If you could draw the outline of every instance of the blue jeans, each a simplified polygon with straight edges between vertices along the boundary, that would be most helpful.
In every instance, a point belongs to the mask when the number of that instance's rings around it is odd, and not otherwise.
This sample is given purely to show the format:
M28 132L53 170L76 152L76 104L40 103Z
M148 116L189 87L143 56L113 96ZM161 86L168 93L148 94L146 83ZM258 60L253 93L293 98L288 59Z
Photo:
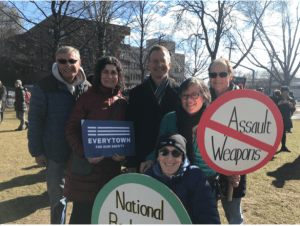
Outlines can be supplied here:
M66 215L67 201L66 197L63 196L63 192L65 181L67 163L57 163L51 160L47 159L48 160L48 164L46 168L46 172L47 188L50 198L50 208L51 224L65 224Z
M225 197L224 199L221 199L222 205L227 219L229 224L243 224L243 217L241 207L241 199L243 198L232 198L232 201L227 201Z

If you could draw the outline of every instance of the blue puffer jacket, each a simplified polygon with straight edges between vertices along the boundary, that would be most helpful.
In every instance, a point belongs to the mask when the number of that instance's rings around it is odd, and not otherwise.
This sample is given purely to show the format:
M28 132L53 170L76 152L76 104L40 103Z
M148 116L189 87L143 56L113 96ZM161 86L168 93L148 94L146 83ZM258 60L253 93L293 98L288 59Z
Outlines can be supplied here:
M65 84L59 81L52 74L41 79L38 83L34 84L31 95L30 107L28 117L29 122L28 133L28 145L30 154L35 157L45 154L48 159L57 162L68 162L71 151L72 151L67 141L65 134L65 129L68 119L77 97L87 86L86 82L76 87L74 96L69 91Z
M220 224L219 213L217 209L217 204L206 177L202 170L195 166L191 166L189 162L186 157L184 162L181 166L176 174L170 178L162 174L161 168L158 161L152 168L148 170L145 174L150 176L156 179L164 184L175 193L182 203L187 211L190 217L193 224Z

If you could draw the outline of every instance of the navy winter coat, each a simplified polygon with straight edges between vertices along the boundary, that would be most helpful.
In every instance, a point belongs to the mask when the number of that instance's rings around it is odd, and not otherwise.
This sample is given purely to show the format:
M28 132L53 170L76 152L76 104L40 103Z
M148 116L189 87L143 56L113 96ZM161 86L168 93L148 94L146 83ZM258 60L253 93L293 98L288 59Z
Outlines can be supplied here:
M67 141L65 134L65 129L68 119L77 97L87 86L86 82L83 83L75 88L75 94L73 95L68 89L65 84L59 81L52 74L45 77L33 86L30 103L30 108L28 116L29 123L28 132L28 145L30 154L34 157L44 154L51 160L57 162L68 162L70 154L72 150Z
M204 173L196 166L191 166L189 162L186 157L184 162L179 169L176 175L175 175L170 178L162 174L161 168L158 161L152 168L148 170L145 174L150 176L156 179L164 184L175 193L182 203L187 211L190 217L193 224L220 224L219 214L216 202L210 186Z

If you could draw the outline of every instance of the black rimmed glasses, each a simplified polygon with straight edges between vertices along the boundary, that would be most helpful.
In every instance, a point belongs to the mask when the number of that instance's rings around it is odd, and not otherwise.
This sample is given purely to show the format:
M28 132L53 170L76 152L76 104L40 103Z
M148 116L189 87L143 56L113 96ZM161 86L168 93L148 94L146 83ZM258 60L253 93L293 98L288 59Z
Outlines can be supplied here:
M181 154L182 156L182 152L176 149L172 150L173 151L169 151L168 149L163 149L159 150L159 153L163 156L168 156L170 152L171 152L172 156L176 158L178 158Z
M197 99L201 94L202 93L193 93L189 95L181 95L181 99L184 100L188 100L189 96L190 97L193 99Z
M228 76L228 72L219 72L221 73L211 72L213 73L209 73L209 77L212 78L216 78L219 73L219 75L222 79L223 78L227 77Z
M61 64L66 64L68 61L70 64L74 64L79 60L71 59L67 60L65 59L57 59L58 63Z

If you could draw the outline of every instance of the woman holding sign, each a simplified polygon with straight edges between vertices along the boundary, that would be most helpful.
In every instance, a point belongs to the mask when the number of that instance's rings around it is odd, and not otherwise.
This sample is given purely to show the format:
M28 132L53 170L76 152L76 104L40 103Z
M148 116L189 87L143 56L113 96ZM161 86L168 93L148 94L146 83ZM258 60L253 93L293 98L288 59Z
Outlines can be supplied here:
M166 133L158 138L155 152L157 160L157 163L149 170L144 174L151 176L164 184L175 193L187 211L193 224L220 224L219 214L217 209L217 205L210 187L207 182L207 178L203 172L196 166L191 166L187 158L186 139L179 134L173 133Z
M83 93L77 101L72 111L66 127L66 137L73 151L69 161L65 180L64 195L68 200L73 201L73 209L70 220L70 224L91 224L91 217L94 200L101 188L113 178L119 175L121 170L120 162L124 160L124 156L120 156L116 154L111 158L104 158L104 156L97 158L85 158L85 154L82 137L81 124L81 119L96 120L124 120L127 103L121 95L120 91L123 87L124 83L121 63L114 57L105 57L97 61L95 68L95 77L92 85L87 92Z
M191 165L195 165L199 167L206 175L211 182L217 174L216 171L212 170L204 161L199 151L197 143L196 134L199 122L202 114L209 104L211 98L208 87L203 80L198 79L193 77L184 81L181 85L179 89L179 93L181 100L181 105L176 111L166 114L163 118L160 127L159 136L167 132L173 132L181 134L187 141L187 155ZM156 163L155 152L154 150L146 159L147 161L141 164L140 172L142 173L153 166Z
M230 187L229 184L234 187L233 192L233 197L231 201L229 201L225 198L221 198L222 203L225 214L229 224L243 224L243 217L241 207L241 198L245 196L246 192L246 175L239 176L239 175L226 176L221 174L220 177L220 183L222 190L223 195L227 197L228 188ZM233 69L228 60L221 58L212 61L209 67L210 90L211 96L213 101L220 96L225 93L231 90L239 89L236 85L231 82L233 75Z

